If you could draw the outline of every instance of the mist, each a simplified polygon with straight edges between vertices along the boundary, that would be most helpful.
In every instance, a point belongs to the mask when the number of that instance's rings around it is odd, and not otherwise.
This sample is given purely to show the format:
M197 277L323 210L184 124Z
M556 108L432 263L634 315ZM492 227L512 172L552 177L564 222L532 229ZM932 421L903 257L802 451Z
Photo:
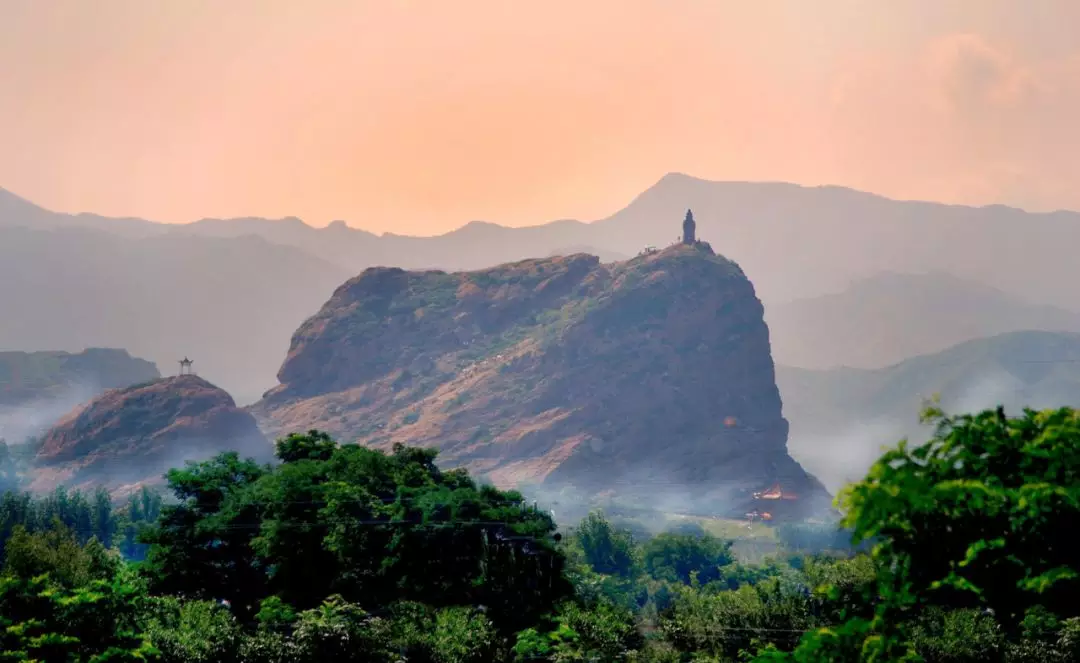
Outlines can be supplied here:
M79 406L91 400L103 391L100 385L92 382L82 382L62 386L55 395L40 397L15 405L0 405L0 438L11 445L22 445L42 435L61 418Z
M789 449L793 457L820 480L834 494L845 485L863 478L873 463L888 449L895 447L903 438L913 445L925 443L934 433L933 426L918 423L920 399L931 396L935 391L928 390L896 405L891 416L869 415L855 407L845 410L852 422L822 431L811 422L792 416ZM941 406L946 413L952 415L975 413L1003 407L1009 416L1018 416L1025 407L1040 409L1077 405L1075 385L1050 381L1029 383L1000 366L977 368L976 376L940 386Z

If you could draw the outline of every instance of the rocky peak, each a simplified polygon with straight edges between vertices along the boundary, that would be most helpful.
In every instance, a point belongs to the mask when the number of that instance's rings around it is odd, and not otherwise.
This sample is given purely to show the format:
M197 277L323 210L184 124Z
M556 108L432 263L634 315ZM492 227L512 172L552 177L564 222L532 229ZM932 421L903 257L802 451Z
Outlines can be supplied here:
M269 459L272 448L259 431L252 416L237 408L230 395L196 375L181 375L108 391L71 412L50 429L42 439L36 460L33 489L45 489L61 483L76 485L96 483L114 487L127 483L158 480L165 471L188 460L202 460L224 450L236 450L242 455Z
M413 272L390 268L372 268L340 287L322 309L297 331L279 375L281 384L251 409L265 429L275 435L312 428L326 429L344 440L385 447L396 442L440 448L443 463L465 466L504 486L538 482L641 492L679 488L733 508L779 482L807 502L828 500L822 486L786 454L787 424L782 415L762 305L739 266L700 243L648 252L625 262L603 264L594 256L582 255L523 261L473 273Z

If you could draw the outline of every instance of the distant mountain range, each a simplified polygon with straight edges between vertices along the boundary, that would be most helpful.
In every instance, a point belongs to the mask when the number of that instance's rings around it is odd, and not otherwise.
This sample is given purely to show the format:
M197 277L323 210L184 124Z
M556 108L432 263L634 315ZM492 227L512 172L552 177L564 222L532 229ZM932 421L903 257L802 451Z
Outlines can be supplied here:
M354 274L371 265L386 265L410 268L475 269L584 246L632 257L649 245L664 247L677 239L684 210L693 208L698 224L698 236L710 242L716 251L737 261L751 277L763 301L774 304L836 292L856 281L886 271L905 273L945 272L1042 303L1080 310L1080 294L1073 286L1080 272L1072 247L1080 243L1080 212L1031 213L1002 206L973 207L901 201L839 187L806 187L783 183L712 182L672 172L611 216L589 223L566 220L525 228L510 228L478 221L436 237L410 237L392 234L376 235L338 222L316 229L297 219L206 219L187 225L160 224L134 219L111 219L93 215L65 215L47 211L0 189L0 226L22 225L37 228L83 227L136 237L180 234L224 238L257 235L270 242L298 248Z
M226 239L186 236L128 237L87 229L32 230L0 227L0 349L77 351L93 346L120 347L155 362L164 375L176 374L178 360L186 355L195 360L194 369L220 384L242 402L252 402L276 383L274 377L294 329L316 310L337 285L349 277L345 271L295 248L273 244L255 236Z
M882 446L891 446L906 436L914 443L926 441L933 431L917 422L922 400L939 393L946 412L964 413L1004 405L1009 413L1025 406L1040 408L1080 405L1080 334L1037 331L1019 331L964 342L940 352L910 358L892 366L871 370L844 368L829 370L806 370L777 365L777 381L783 402L783 411L791 426L789 446L792 455L833 490L846 480L862 476L870 463L879 456Z
M64 352L0 352L0 439L12 444L20 444L32 437L39 435L73 407L90 399L109 389L124 387L158 378L159 372L153 363L130 356L126 351L106 348L92 348L76 354Z
M964 341L1020 330L1071 331L1080 332L1080 313L1051 306L1034 304L991 287L957 278L946 273L914 274L883 273L856 283L839 293L767 307L766 318L769 324L774 358L779 364L809 368L829 368L838 367L875 368L888 366L908 358L940 351Z
M1080 264L1072 255L1080 240L1080 213L1036 214L999 206L978 208L893 200L844 188L771 183L713 182L670 173L613 215L590 223L566 220L520 229L479 221L436 237L379 236L338 222L316 229L297 219L206 219L183 225L50 212L0 188L0 309L6 321L0 328L0 350L78 350L91 345L123 347L158 364L164 374L185 353L195 358L197 370L247 404L275 385L274 372L288 346L289 335L342 283L371 265L470 271L520 259L588 252L607 262L636 255L648 246L665 247L679 237L684 210L693 207L700 237L745 269L765 307L779 361L815 368L843 364L874 366L943 347L969 337L1022 327L1077 330L1070 310L1080 311ZM924 278L881 276L882 272L933 275Z

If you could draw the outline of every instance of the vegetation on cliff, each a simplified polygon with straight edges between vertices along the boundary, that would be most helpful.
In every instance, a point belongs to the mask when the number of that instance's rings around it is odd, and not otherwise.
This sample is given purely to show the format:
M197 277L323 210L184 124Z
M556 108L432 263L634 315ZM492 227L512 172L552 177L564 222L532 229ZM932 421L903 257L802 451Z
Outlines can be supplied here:
M298 330L279 374L281 384L251 409L264 429L276 435L316 428L386 450L396 443L439 448L441 462L465 468L504 487L543 482L599 490L663 485L671 491L711 495L716 503L736 504L780 481L811 510L829 501L824 489L786 454L787 428L775 382L763 309L750 282L736 264L704 247L680 245L612 265L584 255L525 261L476 272L452 273L373 268L340 287L322 309Z

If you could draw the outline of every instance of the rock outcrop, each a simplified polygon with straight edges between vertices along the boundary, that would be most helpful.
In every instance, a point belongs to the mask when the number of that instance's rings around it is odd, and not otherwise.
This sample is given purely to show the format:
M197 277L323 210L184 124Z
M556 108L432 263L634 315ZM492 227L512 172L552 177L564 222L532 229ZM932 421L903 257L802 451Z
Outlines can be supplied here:
M258 429L251 415L237 408L230 395L195 375L180 375L122 389L110 390L68 414L47 432L41 440L32 477L31 490L46 490L61 484L73 487L104 485L115 491L123 491L137 485L158 483L168 469L182 466L186 460L203 460L228 449L267 461L272 455L272 447Z
M611 265L587 255L531 260L468 273L372 268L338 288L329 301L297 331L278 377L281 384L251 408L264 431L274 436L315 428L329 431L341 440L385 448L395 443L438 447L443 465L464 467L501 485L543 484L657 497L679 493L720 512L741 511L754 505L752 495L780 484L809 510L829 499L822 486L786 453L788 426L782 415L762 306L750 281L738 266L701 245L679 245Z

